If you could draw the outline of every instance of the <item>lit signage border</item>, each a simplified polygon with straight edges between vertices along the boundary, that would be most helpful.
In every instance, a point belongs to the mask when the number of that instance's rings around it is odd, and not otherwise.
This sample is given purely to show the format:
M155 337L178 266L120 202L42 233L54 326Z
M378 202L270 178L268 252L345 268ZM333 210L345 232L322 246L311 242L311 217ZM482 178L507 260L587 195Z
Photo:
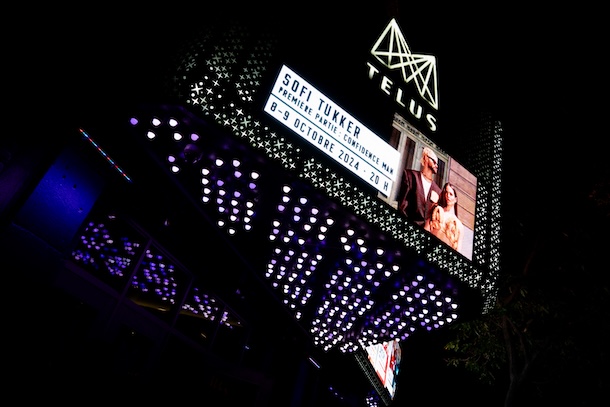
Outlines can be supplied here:
M270 94L265 104L264 111L291 130L386 196L390 193L398 174L400 154L397 150L374 133L343 109L285 65L283 65L277 77Z

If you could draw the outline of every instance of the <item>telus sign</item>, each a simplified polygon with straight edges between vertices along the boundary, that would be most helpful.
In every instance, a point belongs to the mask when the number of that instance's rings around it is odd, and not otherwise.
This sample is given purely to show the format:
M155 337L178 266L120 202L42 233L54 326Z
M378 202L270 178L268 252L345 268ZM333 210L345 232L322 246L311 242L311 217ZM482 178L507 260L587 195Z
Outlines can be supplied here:
M395 19L392 19L372 47L371 54L376 60L366 62L368 79L376 82L380 91L393 98L397 105L408 110L412 117L424 121L429 131L437 132L437 123L436 112L439 106L437 81L436 58L431 55L418 54L412 53ZM404 86L412 86L415 85L420 96L428 105L423 105L414 99L405 95L413 92L406 92ZM383 72L399 70L404 83L397 83Z

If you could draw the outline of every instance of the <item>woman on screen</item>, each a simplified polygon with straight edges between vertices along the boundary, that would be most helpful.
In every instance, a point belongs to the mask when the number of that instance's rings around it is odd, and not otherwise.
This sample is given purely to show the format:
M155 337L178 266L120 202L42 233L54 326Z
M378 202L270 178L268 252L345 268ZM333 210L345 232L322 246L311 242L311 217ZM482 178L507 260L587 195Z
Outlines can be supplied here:
M431 208L425 221L424 228L454 249L459 251L461 247L461 243L463 235L463 225L458 216L458 207L457 205L458 199L456 191L452 183L446 182L442 188L438 203Z

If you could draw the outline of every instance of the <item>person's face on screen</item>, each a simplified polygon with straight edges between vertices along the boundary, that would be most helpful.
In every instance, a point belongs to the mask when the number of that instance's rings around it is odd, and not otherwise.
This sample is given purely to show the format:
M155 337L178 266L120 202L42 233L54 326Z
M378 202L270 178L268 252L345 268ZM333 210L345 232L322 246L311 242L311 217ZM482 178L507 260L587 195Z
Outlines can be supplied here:
M449 206L450 205L455 205L457 197L456 199L456 197L454 189L451 186L447 185L444 192L446 196L446 200Z
M437 159L435 156L430 155L426 155L425 158L425 165L432 170L433 173L436 174L438 170L438 166Z

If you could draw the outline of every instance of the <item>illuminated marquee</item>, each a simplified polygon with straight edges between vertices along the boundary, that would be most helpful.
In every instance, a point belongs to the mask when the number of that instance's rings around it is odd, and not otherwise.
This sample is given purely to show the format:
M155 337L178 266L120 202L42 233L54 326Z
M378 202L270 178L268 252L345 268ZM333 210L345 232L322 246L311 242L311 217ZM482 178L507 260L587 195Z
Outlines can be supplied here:
M356 119L290 69L284 65L278 75L264 107L264 111L330 157L385 195L389 194L398 175L400 153L393 147L375 134Z
M406 84L411 82L415 83L419 94L435 111L439 107L436 63L436 59L433 55L416 54L412 53L395 19L392 19L373 46L370 53L389 70L400 70L403 79ZM404 90L395 84L391 79L381 73L381 69L376 67L373 63L367 61L367 70L369 79L379 81L378 87L389 96L393 97L396 103L402 107L407 108L411 115L418 119L424 118L430 131L437 131L435 114L427 111L424 115L422 106L413 99L405 100Z

